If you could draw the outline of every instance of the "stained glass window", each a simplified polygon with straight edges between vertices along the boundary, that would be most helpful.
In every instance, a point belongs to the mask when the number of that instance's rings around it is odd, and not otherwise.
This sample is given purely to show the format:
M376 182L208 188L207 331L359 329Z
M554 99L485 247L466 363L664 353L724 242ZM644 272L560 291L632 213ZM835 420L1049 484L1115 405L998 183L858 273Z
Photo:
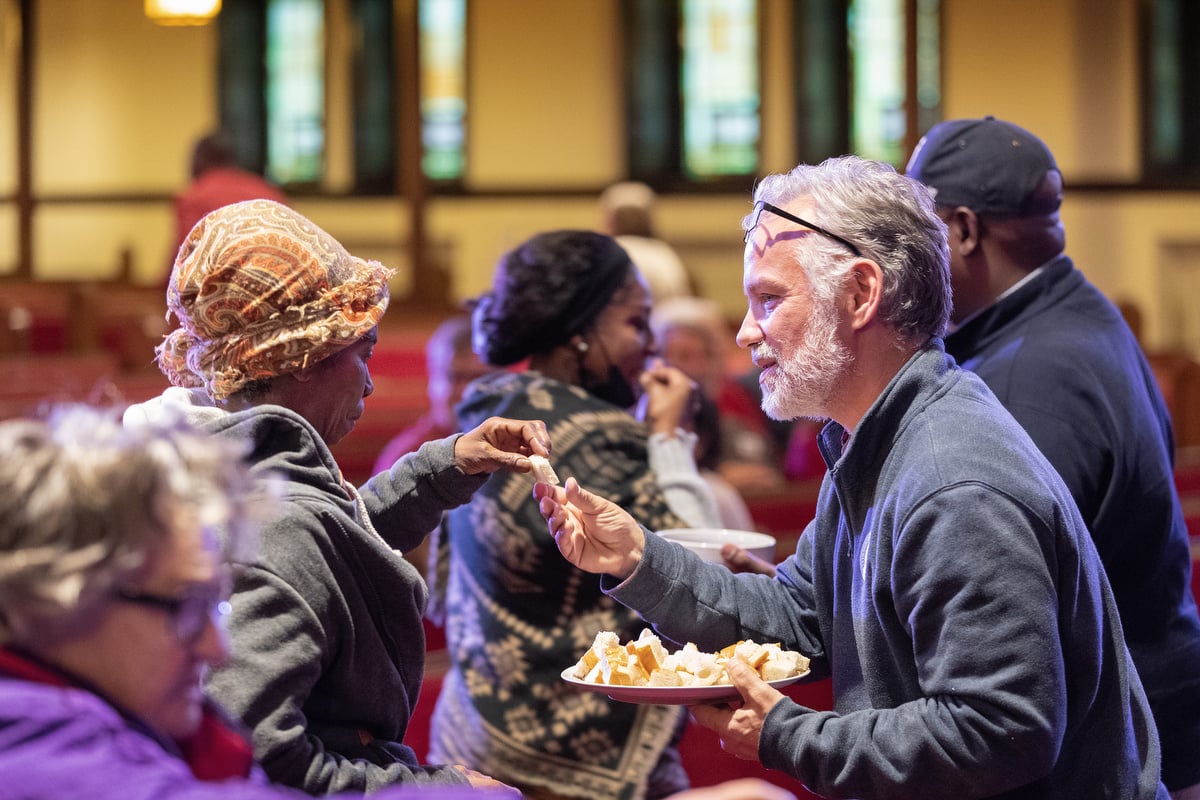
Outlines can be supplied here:
M682 15L682 103L684 168L689 177L700 179L719 176L754 174L758 165L760 118L757 0L685 0Z
M1149 16L1150 39L1152 43L1149 65L1152 78L1149 82L1151 115L1149 124L1148 151L1149 160L1154 166L1173 165L1181 161L1184 141L1184 119L1181 100L1184 96L1184 61L1181 55L1183 47L1185 27L1181 24L1182 9L1179 0L1156 0L1152 5Z
M1142 133L1145 176L1156 184L1194 187L1200 184L1200 49L1194 45L1200 34L1200 4L1189 0L1147 0L1140 7L1143 30L1142 67Z
M941 47L940 0L916 0L916 93L919 127L918 134L922 134L941 119Z
M421 0L419 8L421 73L422 167L426 176L433 180L452 180L461 178L465 168L465 128L466 106L465 39L466 0Z
M322 174L324 146L324 60L325 52L323 0L270 0L267 8L265 65L266 69L265 94L267 121L267 147L266 172L271 179L282 184L318 182Z
M920 131L909 131L906 110L910 92L915 94L921 130L925 130L937 121L940 105L938 0L920 0L916 3L915 48L917 82L915 87L907 86L906 76L907 38L906 27L907 0L853 0L849 9L850 50L853 66L851 148L857 155L901 165L907 159L911 137Z
M852 151L865 157L897 163L903 159L905 123L904 26L903 0L854 0L849 11L849 33L854 66L852 88Z
M792 73L771 78L791 83L794 101L796 158L811 163L850 151L901 166L920 134L941 118L939 0L809 0L788 5L786 15L770 16L782 10L780 4L761 4L753 0L622 0L626 49L627 147L631 175L659 186L704 183L759 173L762 128L760 30L790 17Z

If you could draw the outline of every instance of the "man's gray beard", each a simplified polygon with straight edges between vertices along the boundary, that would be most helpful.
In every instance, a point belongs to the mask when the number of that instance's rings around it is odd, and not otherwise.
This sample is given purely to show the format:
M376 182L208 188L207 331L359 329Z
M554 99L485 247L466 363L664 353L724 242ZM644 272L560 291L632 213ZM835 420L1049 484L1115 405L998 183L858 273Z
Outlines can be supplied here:
M776 420L791 420L803 417L820 420L829 417L829 405L853 360L853 356L837 336L837 314L832 302L817 301L800 345L790 353L781 354L764 344L756 347L756 353L775 359L776 364L772 382L774 386L763 385L762 408L769 417Z

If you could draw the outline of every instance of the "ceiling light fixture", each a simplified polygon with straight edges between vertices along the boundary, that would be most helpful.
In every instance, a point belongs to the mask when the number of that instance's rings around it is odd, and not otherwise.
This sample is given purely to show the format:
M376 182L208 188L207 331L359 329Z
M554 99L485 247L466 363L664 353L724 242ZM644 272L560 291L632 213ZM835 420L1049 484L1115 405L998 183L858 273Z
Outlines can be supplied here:
M144 0L145 15L157 24L174 26L189 25L193 26L204 25L211 21L221 11L221 0Z

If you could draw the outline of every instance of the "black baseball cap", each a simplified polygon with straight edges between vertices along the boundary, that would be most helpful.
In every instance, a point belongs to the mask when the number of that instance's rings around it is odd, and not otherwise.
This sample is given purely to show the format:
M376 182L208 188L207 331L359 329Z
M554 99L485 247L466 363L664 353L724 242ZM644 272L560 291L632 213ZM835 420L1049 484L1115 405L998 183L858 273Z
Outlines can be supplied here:
M906 168L906 174L932 189L938 206L964 206L980 214L1014 217L1036 216L1056 212L1062 202L1061 174L1051 152L1039 138L1014 124L988 116L980 119L962 119L945 121L933 126L917 145ZM1054 189L1049 191L1042 183L1050 172L1055 173Z

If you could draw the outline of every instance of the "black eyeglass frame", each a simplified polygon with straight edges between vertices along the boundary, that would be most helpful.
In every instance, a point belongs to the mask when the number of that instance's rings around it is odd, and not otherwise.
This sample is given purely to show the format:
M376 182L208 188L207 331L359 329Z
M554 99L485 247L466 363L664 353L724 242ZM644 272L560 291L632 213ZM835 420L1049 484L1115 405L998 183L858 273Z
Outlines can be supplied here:
M782 218L800 225L840 243L846 247L857 257L862 257L862 253L856 245L846 239L823 228L764 201L757 201L752 212L752 222L747 228L744 235L744 241L749 243L752 232L758 227L761 214L764 210Z
M169 615L172 633L181 641L188 644L198 641L210 620L226 616L231 610L228 601L219 594L210 592L187 593L179 597L169 597L126 589L120 589L113 592L113 597L119 601L156 609Z

